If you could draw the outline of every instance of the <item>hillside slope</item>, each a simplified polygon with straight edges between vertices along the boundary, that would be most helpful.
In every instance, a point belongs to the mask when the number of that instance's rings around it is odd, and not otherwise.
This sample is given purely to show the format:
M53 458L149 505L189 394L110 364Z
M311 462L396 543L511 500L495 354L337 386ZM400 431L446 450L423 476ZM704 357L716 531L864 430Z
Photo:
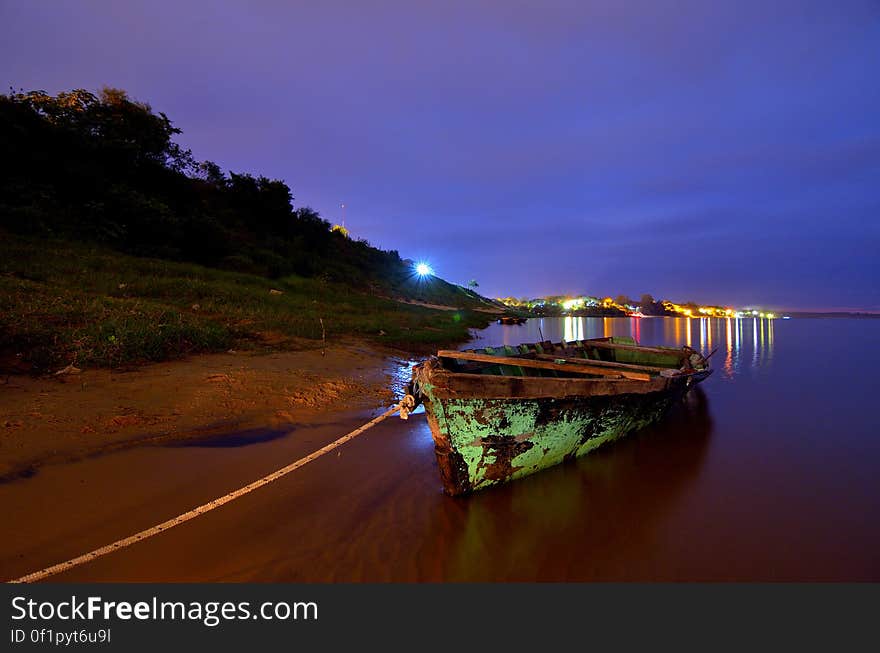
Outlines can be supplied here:
M354 336L420 353L441 345L468 340L468 328L485 326L492 316L478 309L494 308L495 304L473 292L436 278L402 280L394 285L394 297L378 290L374 293L343 283L291 275L276 279L151 258L134 257L93 245L25 238L0 233L0 371L46 373L68 366L117 366L146 361L168 360L189 354L240 348L288 349L320 346L324 337L328 340ZM438 310L400 300L452 306L456 310Z

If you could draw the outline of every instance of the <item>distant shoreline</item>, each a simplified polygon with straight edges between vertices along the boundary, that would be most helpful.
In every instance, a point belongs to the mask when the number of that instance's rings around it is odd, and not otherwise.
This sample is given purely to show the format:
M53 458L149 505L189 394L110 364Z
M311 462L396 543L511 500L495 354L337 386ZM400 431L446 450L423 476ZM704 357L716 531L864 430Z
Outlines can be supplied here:
M777 312L775 317L769 319L779 320L787 317L800 319L809 318L839 318L862 319L880 319L880 313L860 312ZM575 317L633 319L633 316L619 315L585 315L572 314L568 315L545 315L539 316L533 315L523 316L531 319L558 318ZM716 319L728 319L728 317L716 316L696 316L672 315L644 315L637 318L676 318L699 319L710 317L716 317ZM744 315L739 318L729 317L735 319L749 319L753 318L762 319L758 316Z

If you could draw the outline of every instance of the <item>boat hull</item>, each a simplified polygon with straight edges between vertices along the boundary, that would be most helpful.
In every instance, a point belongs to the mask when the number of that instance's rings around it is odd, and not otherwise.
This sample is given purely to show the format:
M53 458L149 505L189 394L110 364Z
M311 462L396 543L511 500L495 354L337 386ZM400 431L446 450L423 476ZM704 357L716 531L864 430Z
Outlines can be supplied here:
M430 383L421 383L421 392L434 443L444 491L454 497L528 475L582 455L661 419L673 402L681 398L698 378L664 380L631 393L599 390L592 393L563 396L480 396L472 392L446 392Z

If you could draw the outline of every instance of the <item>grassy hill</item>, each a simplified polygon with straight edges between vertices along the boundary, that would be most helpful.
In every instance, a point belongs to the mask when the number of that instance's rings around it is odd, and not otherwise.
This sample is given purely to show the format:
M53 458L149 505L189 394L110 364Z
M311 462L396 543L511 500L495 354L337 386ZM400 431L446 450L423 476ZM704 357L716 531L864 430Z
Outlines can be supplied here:
M243 172L224 171L211 161L200 161L173 140L182 131L164 114L116 89L105 88L96 95L81 88L51 96L42 91L11 92L0 99L0 370L47 372L69 364L114 366L237 347L300 347L344 336L359 336L415 350L466 339L469 327L485 325L488 315L475 309L498 308L496 304L465 289L436 278L419 278L397 251L385 251L332 225L309 207L295 206L292 189L283 181ZM443 305L457 310L437 310L412 303Z
M437 278L398 280L391 297L386 289L370 291L344 283L292 275L271 279L259 275L215 269L193 264L125 255L97 245L22 237L0 232L0 371L45 373L67 366L118 366L139 362L165 360L199 352L223 351L232 348L295 348L321 346L323 325L327 341L352 335L414 351L426 351L448 343L467 340L469 328L485 326L492 316L482 310L496 308L496 304L470 291ZM458 310L438 310L402 302L398 299L451 306Z

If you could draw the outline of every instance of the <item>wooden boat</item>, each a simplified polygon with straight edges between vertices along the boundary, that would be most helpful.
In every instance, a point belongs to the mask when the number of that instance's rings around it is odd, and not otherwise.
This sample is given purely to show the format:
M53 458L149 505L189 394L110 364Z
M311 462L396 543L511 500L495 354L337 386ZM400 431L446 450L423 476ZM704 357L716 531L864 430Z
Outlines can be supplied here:
M526 318L520 317L508 316L504 316L498 319L498 323L504 325L518 325L526 323Z
M581 455L660 419L674 400L682 398L692 386L710 375L708 357L690 348L643 347L630 338L612 337L565 343L545 342L462 351L442 351L415 367L401 415L405 419L412 408L424 402L445 493L457 496L527 475Z

